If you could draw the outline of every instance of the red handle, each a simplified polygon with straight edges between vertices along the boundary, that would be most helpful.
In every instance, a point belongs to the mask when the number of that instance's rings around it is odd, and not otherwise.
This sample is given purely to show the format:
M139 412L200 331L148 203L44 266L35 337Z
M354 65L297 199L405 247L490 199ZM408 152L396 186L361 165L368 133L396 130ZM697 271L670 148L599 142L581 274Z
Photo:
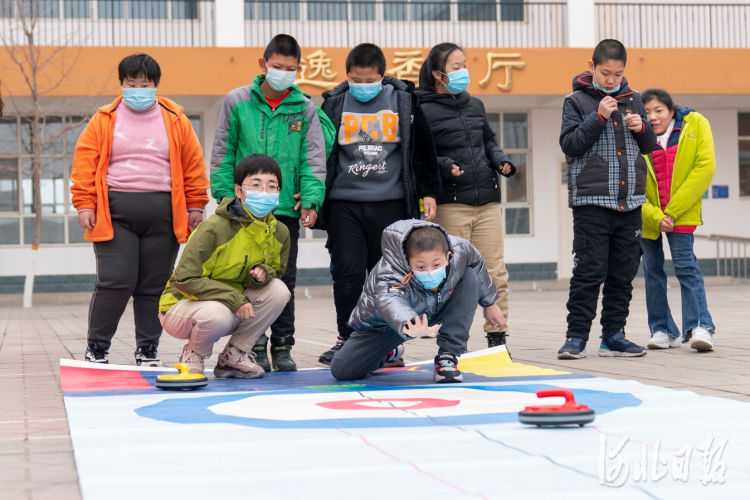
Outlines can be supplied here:
M551 397L565 397L565 405L575 404L575 399L573 394L571 390L565 389L545 389L537 391L536 395L540 398Z

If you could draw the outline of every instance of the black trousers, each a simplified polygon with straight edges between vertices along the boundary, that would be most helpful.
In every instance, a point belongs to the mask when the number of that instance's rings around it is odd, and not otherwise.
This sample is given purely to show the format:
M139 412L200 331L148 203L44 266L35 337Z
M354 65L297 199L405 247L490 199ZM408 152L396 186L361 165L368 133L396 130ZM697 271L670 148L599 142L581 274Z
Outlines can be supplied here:
M429 325L442 324L437 337L438 353L446 352L459 357L465 350L479 299L479 279L473 268L467 268L465 273L442 308L429 318ZM340 350L333 357L331 365L331 374L338 380L354 380L367 377L371 372L382 367L389 351L405 341L393 330L383 331L353 331Z
M134 193L109 191L109 206L115 235L111 241L93 243L96 259L96 275L95 288L90 302L88 340L88 346L108 350L120 319L130 298L133 297L136 342L140 348L158 344L162 329L158 317L158 302L167 281L171 275L179 246L174 233L171 200L171 194L166 192Z
M328 201L328 237L327 246L331 256L331 268L338 332L342 338L347 339L352 331L348 324L349 317L357 302L362 291L366 275L376 264L381 256L381 238L383 230L389 225L406 217L405 201L395 200L378 202Z
M619 212L601 207L586 206L573 208L574 228L574 239L573 243L574 265L567 305L567 337L576 337L588 340L591 324L595 316L600 287L603 283L601 320L602 338L606 339L624 329L629 312L629 306L632 295L632 282L640 265L642 224L640 207L630 212Z
M287 285L291 295L289 301L278 318L271 324L271 344L275 346L290 346L294 345L295 322L295 309L294 292L296 283L298 248L298 243L300 231L300 223L298 218L283 216L275 216L278 221L282 223L288 228L290 236L290 250L285 274L279 278ZM258 342L261 344L266 342L265 336L261 336Z

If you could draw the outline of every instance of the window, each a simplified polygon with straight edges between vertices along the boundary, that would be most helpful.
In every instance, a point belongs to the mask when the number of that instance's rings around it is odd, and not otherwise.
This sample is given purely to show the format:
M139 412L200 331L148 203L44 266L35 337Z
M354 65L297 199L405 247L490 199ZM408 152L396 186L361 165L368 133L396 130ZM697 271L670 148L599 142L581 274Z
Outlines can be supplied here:
M374 0L350 0L351 10L351 20L358 21L376 21L376 13L375 9L376 5Z
M129 0L128 5L128 17L131 19L167 19L167 0Z
M90 18L91 14L90 10L91 8L89 0L63 0L63 14L65 18L74 18L79 19Z
M198 0L97 0L98 19L101 19L194 19L198 19Z
M347 5L346 0L342 0L322 1L315 0L307 2L307 12L308 20L347 20Z
M506 234L531 235L531 213L529 162L530 153L528 137L528 118L527 113L513 112L505 113L488 113L488 120L502 149L510 158L516 169L515 175L509 178L500 175L501 201L503 208Z
M495 22L497 18L496 5L496 0L459 0L458 7L458 17L460 21L488 21Z
M500 0L500 5L501 21L524 21L524 0Z
M750 196L750 113L739 113L738 118L739 148L739 192L740 196Z
M432 21L446 21L450 20L450 2L431 0L411 0L411 20Z
M41 179L39 189L43 217L39 243L57 244L83 242L83 231L77 224L77 214L70 201L69 178L75 144L87 122L79 117L63 117L58 116L45 118L39 132L43 145L41 159ZM33 129L27 117L4 117L0 123L0 245L28 244L32 242L35 222L33 200L35 194L32 179L32 159Z
M257 19L262 20L299 20L299 4L298 0L280 0L270 1L266 1L246 2L246 6L245 11L247 20L248 10L247 3L253 3L257 4Z

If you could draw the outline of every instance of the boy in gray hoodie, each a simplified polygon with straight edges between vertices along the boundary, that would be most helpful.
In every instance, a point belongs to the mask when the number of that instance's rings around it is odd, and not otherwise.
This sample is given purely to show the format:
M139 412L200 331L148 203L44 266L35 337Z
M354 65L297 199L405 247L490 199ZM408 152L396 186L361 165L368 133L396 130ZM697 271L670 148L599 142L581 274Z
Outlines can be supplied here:
M435 359L433 380L439 383L462 382L462 373L457 369L458 358L465 350L477 304L484 306L487 319L500 329L505 322L502 312L494 303L497 298L497 291L486 269L482 256L467 240L447 234L441 226L423 220L410 219L395 222L386 228L382 236L382 257L370 274L357 304L349 319L349 326L354 330L341 349L334 355L331 365L331 373L338 380L351 380L364 378L373 371L400 357L405 341L437 332L438 353Z

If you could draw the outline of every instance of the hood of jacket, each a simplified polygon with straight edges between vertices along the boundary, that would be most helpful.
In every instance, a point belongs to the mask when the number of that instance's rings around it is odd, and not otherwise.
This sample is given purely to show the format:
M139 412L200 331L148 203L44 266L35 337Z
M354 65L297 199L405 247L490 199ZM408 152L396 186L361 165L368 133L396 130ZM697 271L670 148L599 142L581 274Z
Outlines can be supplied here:
M452 247L450 239L447 233L440 225L430 222L422 220L417 221L413 220L405 219L392 224L385 229L381 237L382 257L387 264L398 274L405 276L412 272L407 259L405 251L405 242L411 232L416 229L424 227L433 227L438 229L443 233L450 249Z
M382 83L384 85L390 84L397 90L413 93L415 92L415 87L413 83L409 81L405 81L385 75L383 78ZM345 80L332 89L323 93L322 98L326 99L346 93L349 88L349 80Z
M579 74L574 77L572 83L572 88L574 92L579 90L584 91L593 95L602 96L607 94L595 88L593 84L593 75L590 71L586 71ZM623 77L619 91L611 96L615 98L630 95L634 92L628 85L627 77Z

